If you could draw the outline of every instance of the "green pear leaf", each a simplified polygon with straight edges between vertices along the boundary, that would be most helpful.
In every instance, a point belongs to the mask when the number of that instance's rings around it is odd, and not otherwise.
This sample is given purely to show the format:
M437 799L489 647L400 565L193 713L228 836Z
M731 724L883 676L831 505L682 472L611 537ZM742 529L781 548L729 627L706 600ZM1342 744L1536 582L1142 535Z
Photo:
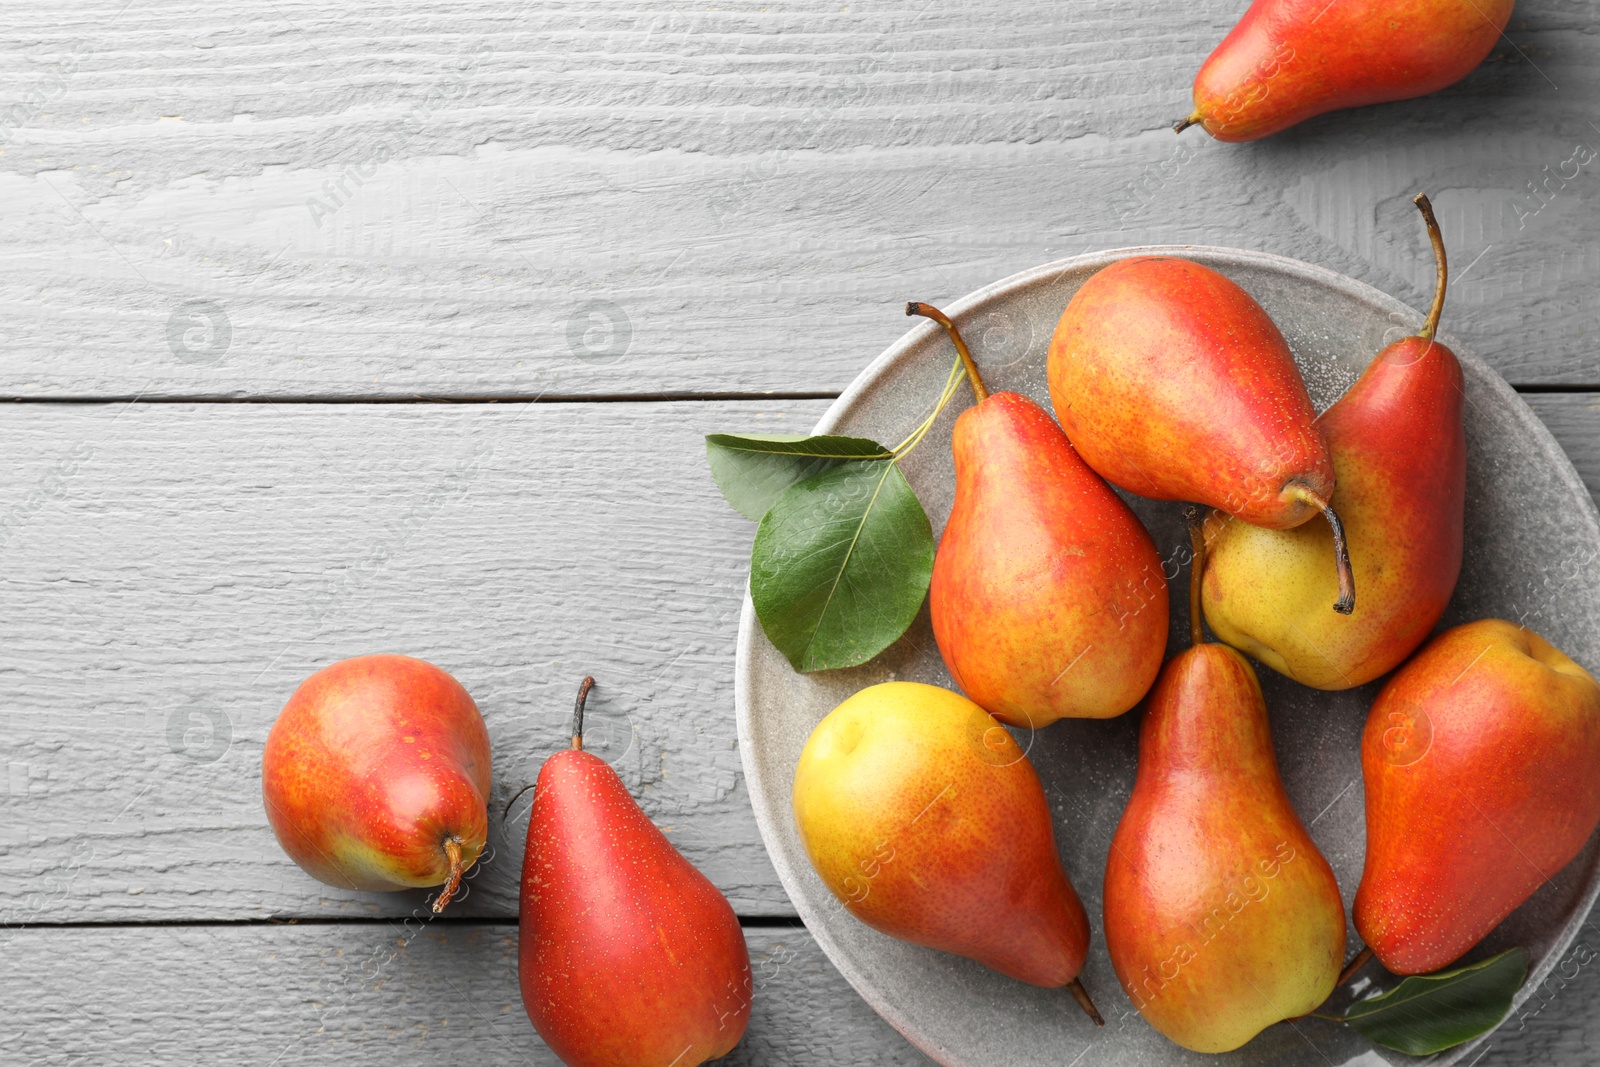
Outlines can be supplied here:
M711 434L706 437L707 456L713 478L727 501L745 517L759 521L776 499L791 485L850 460L889 458L889 450L868 439L832 435L758 434Z
M1425 1056L1465 1042L1495 1029L1510 1013L1513 997L1526 978L1529 960L1526 949L1518 947L1471 965L1404 979L1396 988L1384 994L1352 1005L1342 1019L1375 1043L1414 1056Z
M754 608L768 638L800 673L852 666L866 662L894 642L913 622L929 587L934 557L934 542L928 517L895 461L847 462L809 477L785 489L762 517L752 548L750 586Z

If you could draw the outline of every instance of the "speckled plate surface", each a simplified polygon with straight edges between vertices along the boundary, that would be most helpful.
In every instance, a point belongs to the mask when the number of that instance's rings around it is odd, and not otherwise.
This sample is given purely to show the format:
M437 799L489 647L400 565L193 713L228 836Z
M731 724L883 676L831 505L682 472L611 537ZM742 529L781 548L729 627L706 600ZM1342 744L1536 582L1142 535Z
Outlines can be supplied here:
M896 678L951 685L932 638L926 611L897 645L861 669L799 676L762 635L747 598L737 650L738 735L755 814L772 860L799 913L835 965L873 1007L936 1062L963 1067L1148 1067L1205 1063L1227 1067L1375 1067L1421 1061L1376 1048L1343 1026L1310 1019L1273 1026L1238 1052L1216 1057L1189 1053L1168 1042L1141 1020L1119 987L1105 952L1100 913L1103 874L1109 843L1135 779L1138 712L1110 721L1066 721L1020 736L1050 795L1062 859L1089 911L1094 942L1082 977L1109 1023L1097 1032L1063 991L1032 988L960 958L895 941L865 927L838 906L808 865L789 807L794 764L812 728L842 699L868 685ZM1593 671L1600 667L1600 570L1585 565L1600 555L1600 525L1590 498L1564 453L1533 413L1496 373L1447 333L1440 333L1465 367L1469 459L1465 557L1461 579L1441 627L1494 615L1525 623ZM1365 284L1308 264L1260 253L1201 247L1123 249L1056 262L1006 279L944 308L961 326L991 389L1023 391L1047 406L1045 356L1054 324L1077 287L1098 269L1129 254L1159 252L1194 258L1232 277L1262 303L1288 337L1319 411L1338 397L1383 345L1419 327L1423 315ZM1365 839L1357 741L1378 683L1342 693L1318 693L1258 667L1271 715L1277 754L1289 794L1339 878L1348 911L1359 878ZM821 420L816 429L897 441L926 415L951 365L954 350L936 325L921 322L867 368ZM1594 841L1497 930L1468 959L1519 944L1530 948L1534 967L1518 1005L1559 962L1596 896L1600 849ZM937 531L942 528L954 495L949 430L969 398L963 392L904 466ZM1178 504L1128 498L1168 558L1186 541ZM1175 602L1169 653L1185 645L1186 609ZM1469 1044L1429 1060L1438 1065L1470 1063L1477 1047Z

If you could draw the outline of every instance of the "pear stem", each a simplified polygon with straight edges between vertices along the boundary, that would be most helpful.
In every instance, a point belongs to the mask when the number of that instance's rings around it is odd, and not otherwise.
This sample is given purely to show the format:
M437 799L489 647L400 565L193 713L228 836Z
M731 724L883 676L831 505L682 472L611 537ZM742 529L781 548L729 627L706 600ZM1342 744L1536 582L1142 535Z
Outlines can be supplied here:
M1189 116L1174 123L1172 128L1176 134L1181 134L1187 129L1202 122L1203 119L1198 110L1198 109Z
M1333 535L1336 569L1338 577L1338 598L1332 609L1342 615L1349 615L1354 611L1356 595L1354 577L1349 557L1347 541L1343 525L1331 503L1303 485L1294 484L1289 487L1291 495L1318 508L1330 526Z
M1203 570L1205 565L1206 551L1202 520L1198 507L1192 504L1185 507L1185 516L1192 547L1192 562L1189 589L1189 623L1191 648L1204 643L1202 620L1202 599L1201 594Z
M1093 1003L1084 987L1079 979L1074 978L1066 987L1080 1006L1097 1026L1103 1027L1105 1023L1103 1018Z
M583 748L583 721L586 699L589 692L595 685L595 679L591 676L585 676L581 683L576 697L573 721L571 748L580 752Z
M1432 305L1418 337L1430 340L1434 337L1440 318L1445 297L1448 278L1448 264L1441 231L1428 198L1425 193L1418 193L1413 201L1422 213L1435 256L1437 274L1436 289Z
M1345 984L1350 980L1374 958L1373 950L1368 946L1363 948L1344 969L1336 981L1336 988Z
M439 895L432 906L433 913L438 915L451 900L458 889L464 872L462 851L459 838L452 835L445 839L443 849L450 863L450 874Z
M580 685L575 704L572 730L571 749L579 751L583 751L583 719L587 695L596 684L592 676L586 676ZM502 822L506 819L513 804L528 791L537 785L536 781L523 787L507 801L502 813Z
M980 376L974 360L954 323L943 313L931 305L918 302L909 302L906 306L906 315L911 316L919 316L929 318L943 326L949 334L957 350L977 401L981 403L990 396Z

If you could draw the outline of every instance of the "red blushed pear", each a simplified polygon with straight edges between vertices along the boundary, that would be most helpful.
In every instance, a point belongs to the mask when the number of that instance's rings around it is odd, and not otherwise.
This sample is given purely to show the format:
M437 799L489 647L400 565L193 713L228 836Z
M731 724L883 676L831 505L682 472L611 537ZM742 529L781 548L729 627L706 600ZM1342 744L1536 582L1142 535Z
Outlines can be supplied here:
M1285 340L1265 311L1236 283L1197 262L1169 256L1136 256L1113 263L1088 279L1073 296L1054 330L1048 357L1049 390L1056 415L1080 457L1109 482L1145 497L1204 503L1251 524L1276 529L1294 528L1322 511L1332 532L1338 595L1334 610L1347 614L1355 607L1355 586L1338 517L1329 502L1334 490L1334 470L1303 381Z
M547 758L535 782L520 893L519 975L522 999L531 1022L554 1053L570 1067L690 1067L729 1053L741 1039L749 1020L753 990L747 949L737 917L718 889L680 854L638 806L611 765L582 749L583 708L594 679L585 677L577 698L571 748Z
M1331 531L1315 523L1288 530L1266 530L1213 515L1204 586L1205 617L1219 638L1300 683L1333 691L1363 684L1392 670L1426 639L1449 603L1461 568L1466 478L1463 375L1454 353L1434 339L1449 274L1442 237L1427 197L1416 196L1435 251L1438 278L1433 304L1421 332L1391 344L1376 356L1352 388L1317 420L1332 455L1338 483L1332 499L1343 519L1362 603L1350 616L1329 609L1335 582L1324 563L1331 548Z
M793 810L801 840L820 879L853 916L888 936L966 957L1016 980L1048 988L1066 987L1095 1023L1104 1025L1078 978L1091 937L1085 910L1061 866L1045 792L1024 751L1004 728L973 701L939 686L891 681L861 690L836 707L812 732L799 758L793 785Z
M1104 885L1104 919L1108 951L1123 988L1143 1017L1170 1040L1193 1051L1216 1053L1237 1049L1269 1025L1311 1012L1334 990L1345 947L1345 914L1334 875L1295 813L1278 774L1262 692L1249 662L1227 645L1202 643L1197 579L1191 590L1191 647L1168 661L1147 702L1141 729L1137 777L1132 794L1112 842ZM1205 549L1195 527L1196 574L1201 568Z
M353 890L388 891L444 885L432 908L439 912L457 891L463 873L477 861L485 845L491 768L489 740L481 715L468 693L452 676L432 664L400 655L371 655L340 661L313 674L297 689L271 729L263 755L262 786L268 818L283 849L308 873L330 885Z
M1581 851L1600 819L1600 687L1589 673L1537 634L1506 621L1491 618L1446 630L1416 654L1382 689L1369 714L1360 749L1366 801L1367 854L1353 915L1357 930L1384 967L1400 975L1431 973L1456 961Z
M944 324L961 355L978 402L956 421L952 445L956 479L955 501L936 554L930 589L930 609L935 639L951 675L970 698L999 719L1013 725L1041 727L1065 717L1106 718L1124 713L1141 699L1159 670L1167 639L1169 615L1166 583L1156 546L1134 513L1080 457L1052 418L1035 401L1014 392L988 394L956 326L936 308L912 302L906 310Z
M1204 62L1194 82L1194 112L1176 126L1178 131L1197 124L1221 141L1240 142L1264 137L1323 112L1423 96L1455 83L1477 67L1501 37L1515 0L1255 0L1242 19Z

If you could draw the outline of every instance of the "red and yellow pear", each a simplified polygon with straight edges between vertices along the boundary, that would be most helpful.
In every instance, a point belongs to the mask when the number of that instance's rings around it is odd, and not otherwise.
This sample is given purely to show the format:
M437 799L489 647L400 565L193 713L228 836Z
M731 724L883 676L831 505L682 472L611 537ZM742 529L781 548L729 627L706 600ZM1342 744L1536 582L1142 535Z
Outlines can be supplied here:
M1168 637L1169 611L1165 578L1155 544L1132 510L1079 456L1053 419L1036 402L1015 392L988 393L956 326L937 309L913 302L907 312L932 318L947 328L965 364L977 401L956 420L952 443L956 482L955 500L939 544L932 574L929 603L934 635L947 668L965 694L1003 722L1040 728L1065 717L1106 718L1124 713L1142 698L1159 670Z
M642 811L613 767L582 748L584 703L594 679L585 677L577 698L571 747L547 758L535 782L522 874L519 933L519 978L524 1007L539 1034L568 1067L690 1067L729 1053L741 1039L749 1020L753 990L747 949L737 917L717 887L682 856Z
M1504 33L1515 0L1256 0L1201 67L1193 86L1194 112L1175 128L1199 125L1220 141L1253 141L1325 112L1411 98L1433 93L1462 79L1481 63Z
M262 787L268 819L282 847L304 870L325 883L345 889L389 891L444 885L432 908L441 911L456 891L464 872L476 862L485 845L491 769L489 741L483 719L467 691L448 673L425 661L397 655L371 655L340 661L313 674L297 689L270 730L263 756Z
M820 879L852 915L888 936L963 956L1017 980L1048 988L1067 987L1096 1023L1102 1022L1078 979L1091 937L1085 910L1061 866L1044 789L1021 747L997 721L969 699L938 686L892 681L863 689L840 704L814 729L801 754L793 782L793 810L802 843Z
M1375 357L1354 385L1318 419L1338 480L1332 499L1343 522L1362 603L1348 616L1331 610L1337 582L1324 565L1332 544L1331 530L1317 523L1286 530L1263 530L1216 512L1208 521L1208 559L1204 582L1204 612L1217 637L1291 678L1314 688L1337 690L1364 684L1392 670L1427 638L1452 596L1462 563L1466 464L1463 375L1455 355L1434 337L1445 295L1448 273L1442 238L1427 197L1417 196L1435 250L1438 280L1433 305L1420 332L1389 345Z
M1268 1026L1315 1010L1333 990L1343 962L1346 917L1333 873L1300 821L1279 778L1263 695L1253 669L1239 653L1222 644L1201 642L1197 583L1191 592L1191 647L1167 662L1147 702L1141 727L1138 770L1132 795L1112 841L1104 885L1104 918L1108 952L1124 989L1145 1020L1172 1041L1195 1052L1219 1053L1239 1048ZM1205 553L1196 527L1196 568Z
M1348 613L1355 603L1355 588L1337 515L1330 503L1335 483L1334 470L1303 381L1285 340L1263 308L1241 286L1202 264L1171 256L1137 256L1115 262L1087 279L1073 296L1054 330L1048 357L1049 389L1055 412L1078 454L1107 481L1144 497L1204 503L1254 525L1290 529L1323 512L1332 531L1339 590L1335 610Z
M1362 739L1361 760L1365 787L1367 854L1352 913L1356 929L1383 966L1398 975L1429 974L1456 961L1581 852L1600 820L1600 686L1591 674L1536 633L1503 620L1487 619L1452 628L1438 635L1389 680L1372 706Z

